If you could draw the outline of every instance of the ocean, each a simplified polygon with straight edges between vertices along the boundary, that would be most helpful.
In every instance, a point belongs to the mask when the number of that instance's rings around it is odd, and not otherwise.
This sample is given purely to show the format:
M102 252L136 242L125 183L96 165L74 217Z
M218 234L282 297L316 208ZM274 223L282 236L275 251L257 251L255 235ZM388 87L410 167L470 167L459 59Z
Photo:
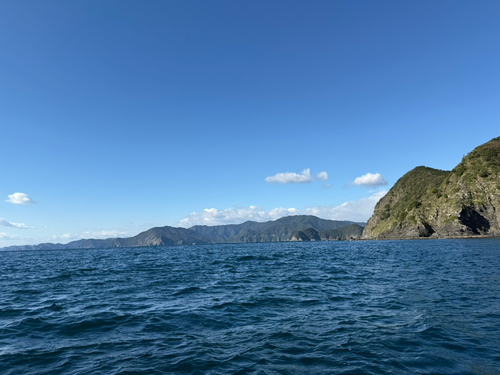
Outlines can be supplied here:
M0 374L7 374L298 374L500 374L500 239L380 241L238 244L196 246L0 252Z

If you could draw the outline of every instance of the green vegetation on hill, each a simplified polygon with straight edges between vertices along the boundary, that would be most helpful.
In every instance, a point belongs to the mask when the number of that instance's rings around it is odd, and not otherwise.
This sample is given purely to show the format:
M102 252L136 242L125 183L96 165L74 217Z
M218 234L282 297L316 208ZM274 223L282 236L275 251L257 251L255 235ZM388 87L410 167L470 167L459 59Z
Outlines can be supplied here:
M435 194L445 179L449 176L450 172L420 166L409 172L399 179L389 193L378 202L375 209L376 212L380 212L380 219L376 226L368 228L374 237L385 231L403 225L409 226L418 224L419 220L423 221L419 213L426 201L426 197L430 194Z
M295 232L312 228L319 232L332 229L337 229L348 226L355 223L351 221L338 221L321 219L317 217L309 215L286 216L275 221L261 222L248 221L244 223L236 225L202 226L193 226L190 229L204 236L214 243L219 243L262 242L290 241ZM357 223L363 225L365 223Z
M363 227L357 224L351 224L351 225L337 229L332 229L324 231L319 232L313 228L309 228L305 230L301 231L297 231L292 237L292 241L320 241L343 240L357 239L361 238L363 231Z
M364 227L357 224L351 224L349 226L334 230L330 230L324 231L319 233L321 240L333 240L338 239L342 240L357 239L361 238L363 233Z
M424 167L417 167L403 176L377 204L373 215L368 222L363 235L366 238L396 238L447 237L481 235L499 235L500 183L500 136L475 149L463 158L461 163L450 172Z

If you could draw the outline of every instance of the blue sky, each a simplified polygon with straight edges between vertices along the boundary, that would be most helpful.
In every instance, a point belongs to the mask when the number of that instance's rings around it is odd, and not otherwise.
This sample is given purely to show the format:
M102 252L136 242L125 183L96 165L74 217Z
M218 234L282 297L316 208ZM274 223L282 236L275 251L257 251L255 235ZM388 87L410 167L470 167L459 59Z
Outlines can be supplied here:
M419 165L451 170L473 148L500 135L500 1L314 1L73 1L10 1L0 3L0 158L0 247L49 241L64 243L74 239L133 235L152 226L233 223L251 219L264 221L288 214L309 213L332 219L367 220L376 201L406 172ZM27 195L34 203L16 204L15 192Z

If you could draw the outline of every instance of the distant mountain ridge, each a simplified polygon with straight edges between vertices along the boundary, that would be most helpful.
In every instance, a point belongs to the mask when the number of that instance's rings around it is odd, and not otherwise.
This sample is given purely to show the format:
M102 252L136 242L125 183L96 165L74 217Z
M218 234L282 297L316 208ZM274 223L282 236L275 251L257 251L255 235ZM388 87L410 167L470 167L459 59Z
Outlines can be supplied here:
M209 237L213 243L240 242L266 242L287 241L291 240L295 232L312 228L318 231L322 231L338 229L354 224L360 224L364 227L365 223L355 223L351 221L338 221L322 219L311 215L299 215L283 217L274 221L260 222L248 221L244 223L236 225L202 226L193 226L190 229L198 233Z
M35 250L58 249L81 249L135 247L152 246L196 245L220 243L246 243L291 241L295 232L311 229L319 232L332 231L338 231L343 228L355 225L361 228L365 226L365 223L357 223L350 221L339 221L322 219L309 215L298 215L280 218L274 221L262 222L247 221L241 224L237 224L210 226L197 225L188 229L168 226L152 228L135 236L126 238L92 239L84 239L70 242L66 244L59 244L45 243L37 245L12 246L3 248L0 250ZM330 239L325 236L325 240Z

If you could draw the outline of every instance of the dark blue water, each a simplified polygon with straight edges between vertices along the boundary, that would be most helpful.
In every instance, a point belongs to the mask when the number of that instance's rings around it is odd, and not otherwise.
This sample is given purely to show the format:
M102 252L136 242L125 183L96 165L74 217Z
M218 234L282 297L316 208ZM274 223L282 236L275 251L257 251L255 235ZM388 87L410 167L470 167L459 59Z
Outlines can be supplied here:
M500 239L481 240L450 240L296 243L198 246L99 250L0 252L0 374L159 374L171 372L192 374L500 374Z

